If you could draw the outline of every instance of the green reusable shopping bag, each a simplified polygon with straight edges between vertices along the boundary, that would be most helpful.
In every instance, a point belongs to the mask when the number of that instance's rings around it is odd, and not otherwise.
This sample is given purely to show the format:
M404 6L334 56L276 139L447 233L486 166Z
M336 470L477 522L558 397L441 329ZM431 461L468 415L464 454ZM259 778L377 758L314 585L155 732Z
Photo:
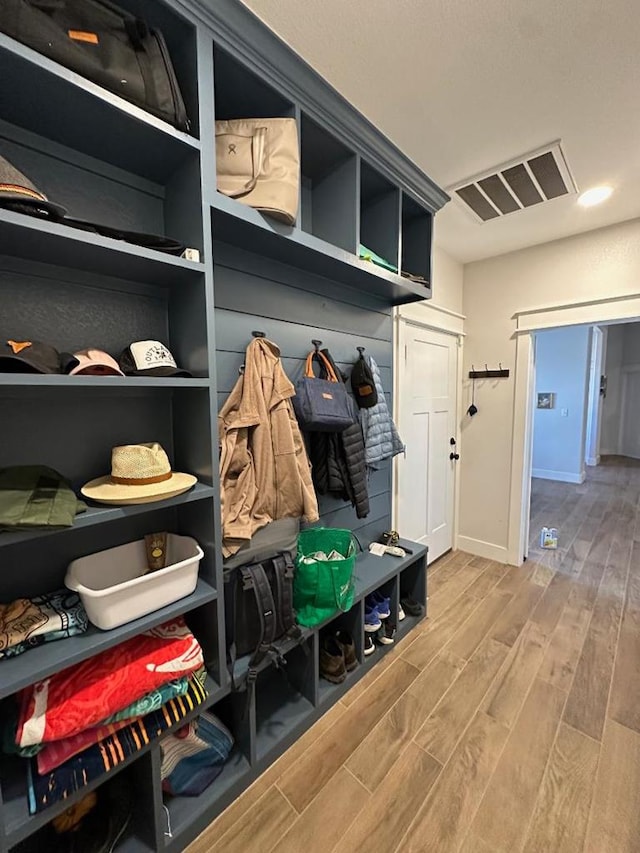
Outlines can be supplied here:
M339 611L347 611L352 607L354 596L354 583L353 574L356 557L356 548L352 532L346 529L330 528L311 528L300 532L298 540L298 551L294 581L294 605L298 622L305 627L312 627L322 622ZM344 555L341 559L327 560L311 560L310 556L320 551L328 555L332 550Z

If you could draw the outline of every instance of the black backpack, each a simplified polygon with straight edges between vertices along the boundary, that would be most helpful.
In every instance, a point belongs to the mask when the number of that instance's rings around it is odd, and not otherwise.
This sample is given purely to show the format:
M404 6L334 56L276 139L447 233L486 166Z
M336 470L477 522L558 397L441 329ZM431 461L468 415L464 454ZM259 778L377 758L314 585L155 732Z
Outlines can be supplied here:
M268 655L278 667L284 663L282 649L286 640L301 638L301 631L296 622L293 606L293 589L294 563L290 552L284 551L271 558L226 570L224 576L227 658L233 688L237 690L245 686L251 689L257 677L258 666ZM251 655L245 681L238 683L235 667L237 659L247 655Z
M161 32L148 26L145 21L129 13L107 0L1 0L0 5L0 30L19 41L168 122L185 131L190 129L184 102L164 38Z

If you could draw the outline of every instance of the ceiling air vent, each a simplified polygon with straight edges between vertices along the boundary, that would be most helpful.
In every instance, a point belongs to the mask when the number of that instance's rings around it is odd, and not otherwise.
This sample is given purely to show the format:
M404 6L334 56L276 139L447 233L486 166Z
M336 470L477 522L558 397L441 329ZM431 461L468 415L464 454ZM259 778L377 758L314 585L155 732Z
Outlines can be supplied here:
M454 186L449 191L473 213L482 223L564 195L577 193L577 188L569 170L559 141Z

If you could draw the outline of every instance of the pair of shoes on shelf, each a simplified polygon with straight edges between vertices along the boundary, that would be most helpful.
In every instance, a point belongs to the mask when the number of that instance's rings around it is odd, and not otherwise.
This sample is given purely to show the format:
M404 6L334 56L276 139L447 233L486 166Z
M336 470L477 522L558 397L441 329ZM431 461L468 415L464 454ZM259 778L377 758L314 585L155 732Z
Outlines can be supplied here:
M351 634L343 630L339 630L334 633L326 635L321 642L319 665L321 677L334 684L340 684L346 679L347 673L352 671L357 667L358 663L355 644Z
M382 622L391 615L390 604L390 599L378 591L367 596L365 600L365 632L374 633L378 631L382 626Z
M424 613L424 606L410 596L402 596L400 603L401 615L399 617L401 621L405 616L407 614L413 617L421 617Z

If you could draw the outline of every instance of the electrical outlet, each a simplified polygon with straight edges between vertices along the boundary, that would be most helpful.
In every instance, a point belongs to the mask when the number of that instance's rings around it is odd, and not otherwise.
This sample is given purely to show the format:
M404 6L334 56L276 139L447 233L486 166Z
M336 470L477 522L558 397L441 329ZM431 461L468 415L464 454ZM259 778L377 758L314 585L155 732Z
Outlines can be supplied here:
M562 408L561 411L561 417L565 417L564 418L568 417L569 413L569 410L566 408Z

